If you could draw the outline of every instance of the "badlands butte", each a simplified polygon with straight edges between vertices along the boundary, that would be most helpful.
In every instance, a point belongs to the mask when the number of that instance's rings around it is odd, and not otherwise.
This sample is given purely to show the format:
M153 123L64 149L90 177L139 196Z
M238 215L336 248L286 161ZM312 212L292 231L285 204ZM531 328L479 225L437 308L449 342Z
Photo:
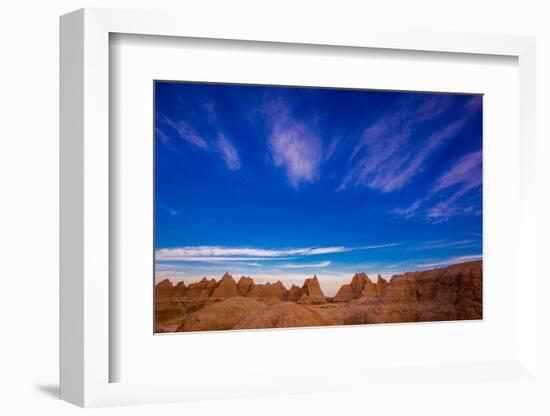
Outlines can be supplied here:
M167 278L155 285L155 332L179 332L221 330L300 327L313 327L339 325L465 320L482 319L482 261L473 261L430 270L410 272L393 276L389 281L379 276L374 282L364 273L356 273L348 284L344 284L334 297L326 297L316 276L306 279L302 286L293 285L287 289L280 281L257 285L251 277L243 276L236 280L227 273L219 280L203 278L200 282L187 284L180 282L175 285Z

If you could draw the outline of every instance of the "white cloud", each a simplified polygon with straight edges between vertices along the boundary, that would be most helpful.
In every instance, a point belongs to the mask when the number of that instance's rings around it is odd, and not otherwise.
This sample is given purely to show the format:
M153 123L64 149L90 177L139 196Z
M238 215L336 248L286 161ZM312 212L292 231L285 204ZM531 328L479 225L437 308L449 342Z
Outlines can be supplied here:
M329 247L313 248L301 249L300 248L301 252L296 254L305 255L312 255L329 254L347 252L354 250L356 250L356 248L350 248L339 246L335 247Z
M447 188L459 185L461 190L465 193L471 189L481 186L482 177L481 173L482 163L482 151L478 150L466 155L457 161L450 170L438 178L431 193L436 193Z
M184 121L180 121L176 122L169 118L165 116L163 119L166 124L172 128L179 134L180 138L195 147L200 149L204 149L208 148L208 143L193 129Z
M436 262L430 263L426 263L418 264L417 267L422 268L430 268L446 266L453 264L461 263L463 262L481 260L483 255L477 254L475 255L470 255L455 257L450 258Z
M398 216L406 218L409 218L414 216L420 207L424 200L420 199L415 201L412 204L405 208L397 208L392 210L392 213Z
M245 247L203 246L194 246L160 249L156 251L155 256L156 260L161 261L231 261L254 260L280 260L294 256L308 256L349 252L349 251L374 249L398 245L399 243L384 244L356 247L333 246L331 247L315 247L280 249L269 249Z
M405 218L410 218L420 212L429 220L434 223L443 222L455 215L466 214L481 214L474 201L480 197L479 191L482 185L482 151L478 150L464 156L454 163L452 167L434 182L426 196L413 202L409 207L394 209L392 213Z
M390 243L386 244L382 244L374 245L363 246L358 249L365 250L376 249L383 248L387 248L401 245L401 243Z
M288 258L288 256L304 256L345 252L353 249L342 247L306 248L288 249L281 249L241 248L217 246L193 246L168 249L160 249L156 251L156 260L189 261L221 261L254 260L268 260Z
M359 135L359 140L353 151L349 160L351 168L345 176L337 190L342 191L351 186L364 186L385 193L391 192L401 189L415 177L438 149L462 131L474 111L463 111L464 117L423 138L419 129L424 122L438 117L450 108L453 102L451 96L439 95L427 100L407 99L402 101L400 105L396 106L393 112L372 124L363 128ZM419 151L413 151L416 144L420 140L424 143ZM468 101L466 105L468 109L474 109Z
M452 241L448 240L441 240L427 241L419 244L415 247L412 248L415 250L428 250L442 248L460 248L469 247L473 245L477 245L476 241L471 239L466 240L456 240Z
M173 208L163 204L157 204L158 207L161 208L170 214L170 215L175 216L179 215L179 211Z
M318 133L311 126L297 121L290 114L288 109L282 101L273 101L266 104L264 110L266 114L269 129L268 144L272 161L275 166L284 169L289 182L295 189L302 183L311 183L316 181L319 177L320 166L323 160L322 142Z
M226 164L229 170L236 170L240 169L241 165L240 159L238 154L235 148L231 142L224 135L220 133L216 144L217 148Z
M159 117L159 121L175 131L180 138L195 149L219 154L227 166L228 169L232 171L239 170L241 166L241 161L238 153L234 145L224 132L220 131L214 104L210 102L205 102L200 105L204 109L203 119L207 121L206 125L197 131L196 125L192 125L184 120L174 120L166 116ZM170 137L157 127L157 136L161 142L170 148L175 153L180 154L174 147Z
M327 267L331 265L331 261L322 261L324 262L313 263L309 263L297 264L295 263L285 264L278 267L289 269L293 269L312 268L323 268Z
M285 260L292 259L296 257L233 257L211 256L194 256L164 255L158 255L157 253L156 260L159 261L177 261L200 262L213 262L211 263L220 262L255 261L264 261Z
M354 186L363 186L385 193L396 191L403 188L417 176L437 152L451 140L461 134L473 116L477 114L481 106L481 96L471 97L463 106L460 119L424 137L421 127L425 121L437 118L452 107L453 99L451 95L439 95L419 103L417 99L405 100L394 111L375 123L363 127L358 134L359 140L349 159L350 168L337 189L339 192ZM409 218L421 214L432 223L444 222L454 215L467 214L480 214L478 202L466 201L481 185L481 150L467 155L456 163L450 170L435 181L427 195L412 202L406 207L394 209L393 213L400 217ZM414 151L419 140L424 142L419 151ZM451 197L439 194L443 192L452 192Z

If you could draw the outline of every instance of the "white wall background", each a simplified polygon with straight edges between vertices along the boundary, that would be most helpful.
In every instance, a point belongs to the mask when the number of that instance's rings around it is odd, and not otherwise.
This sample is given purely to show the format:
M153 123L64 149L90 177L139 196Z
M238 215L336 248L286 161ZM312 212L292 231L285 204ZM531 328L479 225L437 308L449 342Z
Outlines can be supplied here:
M230 19L232 15L268 16L284 25L287 20L303 21L305 31L311 19L326 22L326 26L350 25L365 26L373 22L387 22L389 26L426 27L435 29L532 35L538 36L539 169L540 183L539 266L550 279L549 267L541 262L548 258L550 165L550 128L545 124L550 114L550 32L548 2L544 0L463 0L459 2L450 0L322 1L246 1L96 0L81 1L57 0L12 0L3 3L0 13L0 143L0 183L2 194L0 202L0 274L2 285L0 291L0 413L10 415L41 413L61 415L81 413L80 409L56 399L58 386L58 63L58 16L81 7L104 7L175 10L194 14L205 19L212 13L219 13ZM483 387L464 384L432 386L427 394L424 387L403 390L389 386L382 396L370 397L368 390L360 397L340 393L328 395L260 398L252 400L239 400L92 410L99 414L192 414L326 414L364 413L369 414L444 414L448 415L491 414L550 414L550 406L545 398L550 388L532 389L529 384L521 385L500 383ZM538 357L546 378L550 375L549 350L550 284L545 278L537 288L539 295L541 353Z

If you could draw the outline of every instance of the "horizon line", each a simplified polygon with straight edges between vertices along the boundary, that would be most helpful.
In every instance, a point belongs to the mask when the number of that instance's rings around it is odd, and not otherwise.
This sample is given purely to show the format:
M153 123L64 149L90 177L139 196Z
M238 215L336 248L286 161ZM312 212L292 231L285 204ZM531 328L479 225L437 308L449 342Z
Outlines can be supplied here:
M404 271L399 271L393 274L385 273L368 273L364 271L359 271L346 273L352 279L357 274L365 274L373 283L377 283L370 278L376 275L376 278L380 277L388 281L389 281L394 277L403 275L408 273L421 272L446 268L451 266L475 262L484 262L482 257L480 254L479 258L465 259L461 261L445 263L446 262L433 263L425 264L424 267L419 267L415 269ZM155 286L162 281L167 280L175 284L186 281L190 283L198 282L204 279L211 280L218 282L227 274L236 282L237 282L244 277L255 279L253 275L242 274L233 276L229 271L224 272L219 279L205 275L195 278L187 278L175 279L168 276L164 276L160 278L156 275L157 271L155 269ZM301 273L304 275L310 277L305 277L304 279L316 277L321 285L321 280L319 280L319 273ZM289 279L273 276L274 280L273 283L280 281L284 285L283 281ZM169 271L161 271L167 274L172 273ZM263 284L271 284L273 282L269 281ZM265 276L260 273L256 276ZM172 272L182 274L183 272ZM473 256L463 256L466 257L475 257Z

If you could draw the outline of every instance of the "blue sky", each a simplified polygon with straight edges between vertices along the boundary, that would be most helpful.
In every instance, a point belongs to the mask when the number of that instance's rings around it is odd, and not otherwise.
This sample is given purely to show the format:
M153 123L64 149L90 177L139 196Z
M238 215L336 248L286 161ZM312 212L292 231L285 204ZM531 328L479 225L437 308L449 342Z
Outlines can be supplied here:
M480 258L482 247L482 97L469 95L388 92L357 90L156 82L155 90L156 277L191 282L206 276L218 278L227 270L235 276L250 275L258 282L280 280L288 286L292 283L301 284L304 278L316 273L328 295L357 272L388 276L401 272L443 266L451 263Z

